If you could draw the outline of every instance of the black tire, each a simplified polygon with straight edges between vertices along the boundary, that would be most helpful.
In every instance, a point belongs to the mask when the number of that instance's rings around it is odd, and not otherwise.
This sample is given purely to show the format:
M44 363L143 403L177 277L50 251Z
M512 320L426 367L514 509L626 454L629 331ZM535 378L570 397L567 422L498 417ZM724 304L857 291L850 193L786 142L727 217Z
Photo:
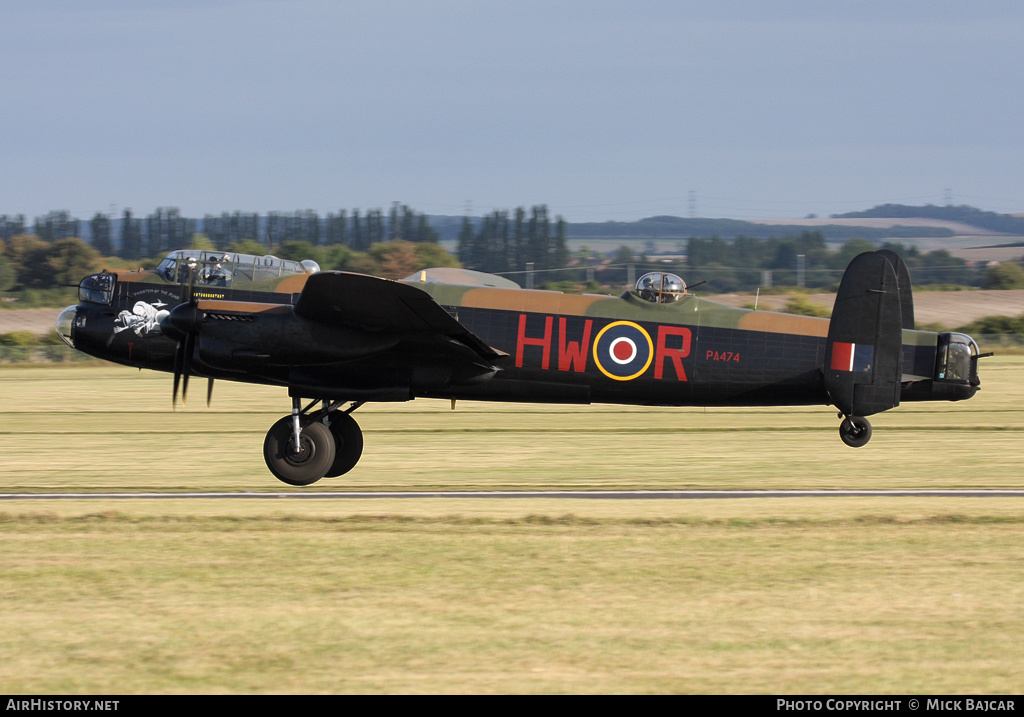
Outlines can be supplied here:
M862 447L868 443L872 434L872 428L870 423L866 418L857 416L849 416L842 421L840 425L839 431L841 438L845 444L851 447Z
M321 422L312 422L302 427L300 434L301 450L297 455L293 450L293 425L291 416L286 416L275 423L268 432L264 444L264 455L266 463L271 472L281 481L291 486L304 486L312 484L324 477L335 460L335 441L329 429Z
M325 475L327 477L334 477L342 475L353 469L360 459L363 447L363 435L357 422L348 413L333 412L331 415L329 428L335 442L335 457L332 465Z

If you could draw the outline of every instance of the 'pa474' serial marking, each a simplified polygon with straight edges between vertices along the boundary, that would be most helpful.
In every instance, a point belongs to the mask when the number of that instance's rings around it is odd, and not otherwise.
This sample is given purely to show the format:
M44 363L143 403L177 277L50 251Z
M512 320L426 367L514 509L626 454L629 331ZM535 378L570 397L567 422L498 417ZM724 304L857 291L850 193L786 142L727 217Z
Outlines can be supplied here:
M655 341L649 332L638 324L628 321L615 321L605 324L594 334L594 320L588 319L583 322L582 329L574 336L569 335L567 318L559 316L557 346L554 340L554 316L543 316L543 330L538 330L539 318L533 319L528 314L520 314L518 325L515 366L522 367L527 349L539 348L541 352L540 368L550 370L554 353L557 362L555 370L585 372L590 358L601 373L614 380L629 381L644 375L653 364L653 378L659 380L669 378L668 373L672 373L678 381L688 381L682 360L690 355L693 334L688 327L658 325Z
M738 352L707 350L705 359L709 361L730 362L740 363L740 353Z

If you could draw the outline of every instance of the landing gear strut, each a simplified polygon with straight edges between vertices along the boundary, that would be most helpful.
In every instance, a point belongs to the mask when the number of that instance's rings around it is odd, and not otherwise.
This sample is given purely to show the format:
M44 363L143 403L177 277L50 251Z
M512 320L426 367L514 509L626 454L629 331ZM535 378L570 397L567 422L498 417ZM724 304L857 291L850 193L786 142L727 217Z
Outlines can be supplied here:
M341 402L329 403L325 400L320 410L309 413L316 401L300 411L299 399L293 399L293 413L277 421L267 433L264 443L264 458L269 469L277 478L288 485L305 486L315 483L323 477L335 477L348 472L356 465L362 453L363 439L359 426L350 414L362 404L358 402L345 411L339 410Z
M264 444L264 455L267 466L278 479L290 485L297 486L309 485L320 479L332 465L335 457L335 442L328 427L318 422L310 422L301 428L298 442L296 442L292 416L286 416L275 423L268 432Z
M851 447L862 447L868 443L872 434L872 428L870 423L866 418L858 416L847 416L842 421L839 428L839 433L842 440L845 444Z

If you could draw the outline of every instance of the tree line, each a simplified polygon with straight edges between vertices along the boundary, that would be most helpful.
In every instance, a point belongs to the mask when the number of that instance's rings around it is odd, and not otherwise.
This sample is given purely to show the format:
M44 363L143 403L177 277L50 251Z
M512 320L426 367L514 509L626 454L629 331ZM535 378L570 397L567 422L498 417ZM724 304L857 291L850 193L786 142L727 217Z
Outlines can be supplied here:
M439 236L424 215L403 204L394 203L387 212L381 209L341 211L322 216L315 211L271 212L265 215L243 212L208 214L201 219L188 218L181 215L178 208L162 207L144 217L138 217L127 207L118 219L98 211L89 221L75 219L68 211L53 211L28 223L24 215L0 215L0 238L6 243L16 236L30 234L50 243L71 238L84 238L101 255L133 260L156 256L171 250L189 246L194 235L201 234L218 250L225 250L234 243L247 240L270 247L292 242L305 242L313 246L346 246L356 251L367 251L373 244L399 239L415 243L439 241Z
M255 254L274 253L283 258L316 260L323 269L338 269L401 278L424 266L461 266L486 272L510 274L518 282L533 286L529 272L538 272L537 286L567 290L618 291L645 270L674 270L691 283L706 281L711 292L749 291L774 285L834 288L850 260L859 253L885 247L904 257L916 284L943 284L991 288L1024 288L1024 269L1014 261L978 268L942 249L926 252L898 243L851 239L832 251L821 231L806 231L768 239L741 234L730 240L717 236L682 240L678 257L646 256L625 245L605 256L581 247L572 252L568 246L568 225L560 215L552 219L546 205L495 211L480 218L462 217L456 240L457 259L438 245L439 234L425 215L397 202L389 210L341 211L321 216L311 210L262 214L235 212L195 219L183 217L177 208L160 208L145 217L135 217L128 208L118 220L98 212L89 222L78 220L65 211L52 212L29 223L23 216L0 215L0 290L33 290L77 284L81 277L104 266L119 268L154 265L167 251L180 248L214 249Z
M710 287L719 292L739 291L774 285L832 288L837 284L850 261L860 253L885 248L893 251L905 261L915 284L950 285L999 289L1024 288L1024 269L1016 262L1007 262L979 267L942 249L922 252L915 247L891 242L876 243L863 239L852 239L844 243L835 252L829 249L822 234L816 231L806 231L797 235L760 239L741 235L730 241L717 237L706 239L691 238L687 245L687 268L690 274L707 280Z
M127 208L118 220L98 211L90 221L78 220L66 211L55 211L28 222L23 215L0 215L0 291L20 291L27 304L57 300L40 294L61 287L75 287L84 275L106 268L153 267L168 251L181 248L212 249L260 255L273 251L283 258L318 261L322 268L364 272L399 279L424 266L451 266L459 263L437 243L438 235L426 220L426 216L396 202L388 212L381 210L328 213L324 218L311 210L292 212L272 212L266 215L239 212L208 215L199 220L182 216L178 208L160 208L144 217L137 217Z
M532 206L529 213L521 206L512 212L496 210L484 217L475 229L469 218L465 216L457 241L457 254L465 268L494 273L522 272L531 267L536 270L560 269L568 265L570 258L566 237L566 223L560 215L552 223L546 205Z
M207 215L201 219L183 217L177 208L159 208L145 217L137 217L127 208L118 220L98 211L90 221L78 220L66 211L51 212L29 224L23 216L0 215L0 241L10 248L7 264L13 264L16 279L12 284L10 266L0 287L6 289L15 284L24 288L36 288L44 278L33 267L54 266L46 251L72 253L67 242L85 236L93 255L143 263L174 249L193 247L227 250L244 244L246 253L263 253L283 247L300 247L309 254L298 258L313 258L326 268L344 268L353 262L366 268L386 264L394 250L373 250L378 245L398 241L419 245L438 244L440 236L424 214L395 202L387 212L381 209L342 211L321 216L313 210L260 214L239 212ZM528 269L547 270L566 266L570 258L566 240L566 224L562 216L552 220L545 204L508 211L497 210L481 219L463 218L456 247L463 266L487 272L514 272ZM89 252L80 251L76 269L88 262ZM444 266L454 261L429 250ZM341 248L348 251L323 252L319 249Z

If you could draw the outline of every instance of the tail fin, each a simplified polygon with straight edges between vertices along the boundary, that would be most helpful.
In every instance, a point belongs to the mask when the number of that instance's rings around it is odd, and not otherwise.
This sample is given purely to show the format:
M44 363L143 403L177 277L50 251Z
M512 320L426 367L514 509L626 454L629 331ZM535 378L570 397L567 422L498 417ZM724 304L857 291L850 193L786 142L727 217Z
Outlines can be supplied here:
M906 266L894 253L885 250L858 255L849 265L843 277L837 296L828 334L823 370L825 386L831 401L845 416L867 416L896 407L900 401L902 369L902 330L908 321L913 325L913 307L909 276Z
M915 322L911 280L907 266L900 256L891 250L883 249L876 252L888 259L896 272L900 298L902 317L902 329L915 330Z

